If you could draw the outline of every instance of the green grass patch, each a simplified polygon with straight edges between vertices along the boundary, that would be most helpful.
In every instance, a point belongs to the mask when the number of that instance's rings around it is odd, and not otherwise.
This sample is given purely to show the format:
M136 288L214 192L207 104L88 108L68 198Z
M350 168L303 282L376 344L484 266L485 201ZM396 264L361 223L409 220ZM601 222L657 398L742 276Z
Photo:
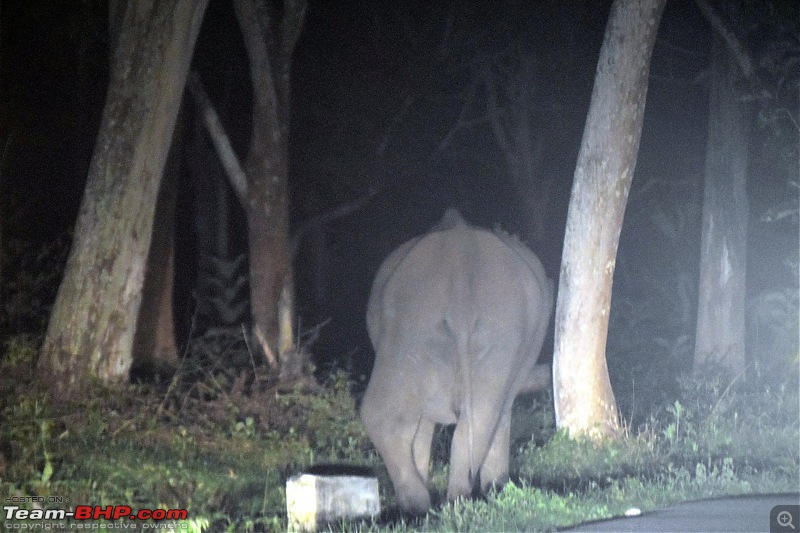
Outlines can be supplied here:
M800 397L790 374L784 384L748 383L711 374L700 382L685 381L679 398L655 411L645 425L628 429L619 440L600 443L584 439L571 439L554 427L551 399L547 390L522 399L515 409L512 457L512 482L484 499L454 502L434 508L424 518L387 518L396 504L388 477L357 418L350 382L339 374L324 387L302 385L292 390L265 389L236 379L227 389L209 382L167 389L133 384L113 392L95 386L81 403L56 404L30 376L34 351L24 338L8 344L0 376L0 497L66 497L75 505L129 505L140 508L189 509L190 531L272 531L285 529L285 479L308 466L321 463L345 463L372 467L380 479L383 507L390 512L380 523L341 523L335 529L346 531L546 531L585 521L620 515L633 506L645 511L678 501L734 494L795 491L800 484ZM449 430L437 431L432 477L437 492L445 493Z

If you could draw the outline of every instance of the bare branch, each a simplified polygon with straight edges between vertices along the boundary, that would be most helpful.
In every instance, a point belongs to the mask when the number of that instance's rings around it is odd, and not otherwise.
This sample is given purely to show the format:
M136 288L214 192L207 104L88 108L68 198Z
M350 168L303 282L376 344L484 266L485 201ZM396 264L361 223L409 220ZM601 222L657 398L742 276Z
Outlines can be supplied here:
M300 35L307 9L307 0L285 0L284 5L284 14L282 18L282 49L287 59L291 56L295 48Z
M768 96L765 86L753 68L751 59L744 47L734 33L726 25L706 0L695 0L696 4L706 19L722 40L733 57L741 72L750 85L753 93L763 96Z
M229 180L240 202L245 206L248 195L247 178L235 153L218 115L203 87L197 72L193 71L188 76L188 85L190 93L200 110L205 125L216 151L225 170Z
M343 203L332 209L314 216L302 223L291 240L290 246L292 256L295 255L300 243L307 233L314 227L348 215L364 207L383 187L379 185L372 185L363 196L351 201Z
M487 94L487 116L492 127L493 132L502 152L508 163L510 168L514 168L516 164L513 154L513 150L510 144L503 126L500 121L500 116L497 95L494 80L489 68L488 63L484 61L482 67L482 73L485 83Z
M466 96L460 113L454 124L447 133L432 154L432 157L436 156L445 150L452 140L456 133L475 123L475 121L467 121L466 117L475 95L479 82L476 78L471 85L469 90Z
M279 369L277 359L274 353L270 347L266 337L260 327L257 325L253 327L253 331L257 340L265 355L271 368ZM247 340L247 336L245 335L245 340ZM248 351L249 349L249 343L248 345Z
M331 322L332 318L328 317L318 324L308 330L299 332L300 339L299 339L298 343L308 347L312 346L316 341L319 337L324 327L325 327Z
M378 155L383 155L387 150L392 137L393 132L402 122L402 120L414 102L416 98L415 94L412 93L407 96L397 113L393 116L386 129L378 146L377 151Z

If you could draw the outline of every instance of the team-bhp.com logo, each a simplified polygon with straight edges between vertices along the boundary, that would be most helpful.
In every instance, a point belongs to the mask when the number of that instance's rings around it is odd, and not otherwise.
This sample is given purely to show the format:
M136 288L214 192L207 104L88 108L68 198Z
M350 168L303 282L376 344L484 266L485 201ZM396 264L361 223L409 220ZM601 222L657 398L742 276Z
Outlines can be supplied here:
M20 529L12 526L14 522L26 520L60 521L69 520L79 521L102 520L118 520L122 519L143 521L150 520L157 522L164 520L186 520L188 515L187 509L140 509L135 511L129 506L124 505L110 506L100 506L78 505L73 510L61 509L23 509L15 505L7 505L3 506L6 529Z

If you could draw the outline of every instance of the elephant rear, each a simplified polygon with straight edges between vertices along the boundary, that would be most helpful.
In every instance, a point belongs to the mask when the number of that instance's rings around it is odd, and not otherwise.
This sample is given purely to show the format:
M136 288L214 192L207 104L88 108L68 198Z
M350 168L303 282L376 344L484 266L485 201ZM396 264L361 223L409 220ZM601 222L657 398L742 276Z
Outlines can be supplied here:
M361 416L369 434L387 465L400 505L410 511L423 512L431 505L427 484L431 441L435 424L457 424L451 451L448 497L470 496L479 477L481 489L506 480L508 468L511 405L521 388L530 384L552 307L552 286L537 258L516 239L467 225L456 211L449 211L438 227L430 233L406 243L390 255L379 270L372 288L367 315L368 330L376 353L374 369L361 406Z

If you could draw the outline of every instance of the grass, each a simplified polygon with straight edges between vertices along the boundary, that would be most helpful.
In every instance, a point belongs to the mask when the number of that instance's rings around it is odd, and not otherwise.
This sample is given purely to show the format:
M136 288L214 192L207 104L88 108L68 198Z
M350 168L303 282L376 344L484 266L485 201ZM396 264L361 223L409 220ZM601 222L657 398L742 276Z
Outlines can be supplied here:
M0 374L0 498L66 497L75 505L131 505L140 508L189 509L186 531L272 531L285 529L285 480L299 470L317 463L345 463L372 466L380 480L383 508L392 510L394 500L388 476L357 419L351 386L343 375L334 376L324 388L300 385L292 390L261 389L238 380L225 389L209 382L173 388L168 395L164 387L131 385L119 392L94 387L80 404L58 404L30 376L34 351L28 338L8 342ZM520 399L516 408L511 483L484 499L455 502L435 508L421 519L398 518L375 523L341 523L336 528L347 531L547 531L584 521L620 515L632 506L647 511L671 502L732 494L797 491L800 481L800 410L796 373L790 372L782 384L737 382L710 372L702 382L684 381L679 398L655 411L645 425L628 429L619 441L602 443L572 439L555 429L548 391ZM434 447L433 480L439 493L445 492L448 431L442 430ZM20 506L35 509L33 501Z

